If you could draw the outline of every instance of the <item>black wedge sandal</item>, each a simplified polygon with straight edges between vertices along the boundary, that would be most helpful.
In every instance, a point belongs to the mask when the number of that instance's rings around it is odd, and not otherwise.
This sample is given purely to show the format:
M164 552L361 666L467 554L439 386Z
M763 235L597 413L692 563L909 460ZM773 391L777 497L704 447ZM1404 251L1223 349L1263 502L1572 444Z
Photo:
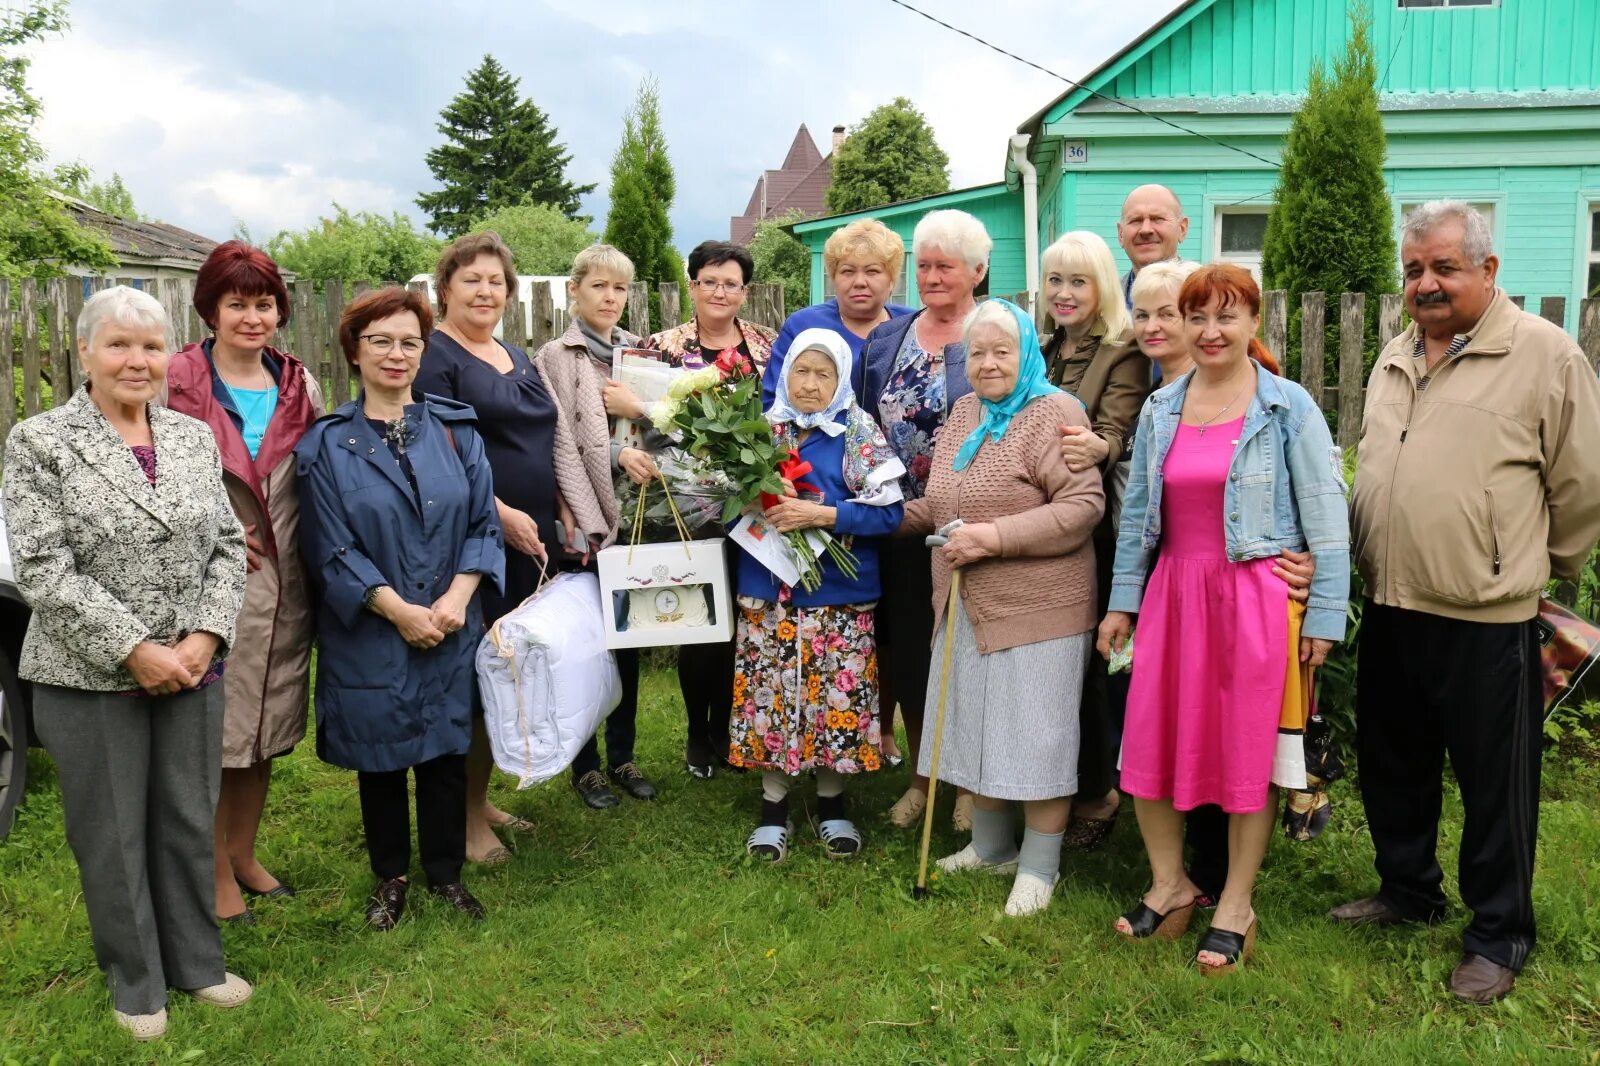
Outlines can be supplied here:
M1257 920L1252 916L1249 926L1243 934L1213 927L1200 939L1197 949L1196 961L1202 976L1215 977L1229 973L1241 966L1252 956L1256 939ZM1220 964L1210 964L1199 960L1199 954L1208 952L1223 956L1225 961Z
M1116 932L1124 938L1138 940L1147 939L1176 940L1182 937L1189 928L1196 906L1195 901L1173 908L1164 914L1156 911L1141 900L1136 907L1124 913L1122 917L1129 925L1131 931L1125 932L1117 927Z

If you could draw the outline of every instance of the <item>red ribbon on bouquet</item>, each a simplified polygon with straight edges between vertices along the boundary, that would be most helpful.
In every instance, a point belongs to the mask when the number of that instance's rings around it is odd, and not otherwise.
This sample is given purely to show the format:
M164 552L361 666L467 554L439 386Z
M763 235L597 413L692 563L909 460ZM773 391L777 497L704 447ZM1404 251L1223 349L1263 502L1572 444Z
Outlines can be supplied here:
M795 450L790 449L786 460L779 463L777 473L792 484L797 492L806 491L817 493L822 491L815 486L799 479L814 470L812 464L802 459ZM768 493L761 493L762 509L770 508L778 503L781 497Z

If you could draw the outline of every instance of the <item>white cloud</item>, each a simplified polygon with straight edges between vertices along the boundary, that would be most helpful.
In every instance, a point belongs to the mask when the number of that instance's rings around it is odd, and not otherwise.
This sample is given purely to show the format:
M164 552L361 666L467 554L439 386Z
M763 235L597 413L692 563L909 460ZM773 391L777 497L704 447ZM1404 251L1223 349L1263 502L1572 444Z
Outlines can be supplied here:
M365 116L345 103L324 95L311 95L259 79L239 78L221 88L203 64L176 60L177 51L159 54L125 44L111 46L80 26L69 36L38 46L29 80L47 108L36 133L55 163L81 158L101 179L120 172L141 210L218 239L228 236L235 219L245 222L258 237L307 224L336 200L352 209L389 210L408 207L410 197L389 184L362 176L385 148L407 141L397 126Z

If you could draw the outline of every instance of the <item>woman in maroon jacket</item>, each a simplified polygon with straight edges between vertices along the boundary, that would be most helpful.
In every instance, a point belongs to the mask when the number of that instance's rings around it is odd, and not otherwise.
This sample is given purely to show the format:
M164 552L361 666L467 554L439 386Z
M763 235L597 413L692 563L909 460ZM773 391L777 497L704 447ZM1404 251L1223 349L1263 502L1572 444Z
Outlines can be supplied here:
M228 497L247 534L249 572L236 640L226 664L222 781L215 822L216 912L220 920L254 924L243 896L293 897L295 891L264 869L255 855L256 838L267 795L272 759L291 750L305 734L308 705L308 681L314 617L298 543L299 502L293 448L322 411L323 398L316 380L294 357L271 346L276 330L290 320L289 296L276 264L263 252L238 240L214 248L197 276L193 305L214 336L184 348L171 359L168 375L168 407L207 423L221 452Z

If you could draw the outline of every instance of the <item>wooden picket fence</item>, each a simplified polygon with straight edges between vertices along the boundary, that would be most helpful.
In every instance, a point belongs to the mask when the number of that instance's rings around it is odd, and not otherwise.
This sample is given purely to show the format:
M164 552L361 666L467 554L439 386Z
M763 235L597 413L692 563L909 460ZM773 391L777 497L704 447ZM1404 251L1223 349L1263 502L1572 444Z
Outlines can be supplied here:
M13 282L0 278L0 380L14 380L15 403L0 403L0 443L18 417L26 417L51 407L79 383L74 324L88 294L116 284L137 284L157 297L168 311L178 346L203 339L206 331L192 305L192 279L110 276ZM1325 341L1324 300L1318 292L1303 296L1301 382L1324 409L1337 414L1337 436L1342 445L1356 441L1361 423L1366 355L1362 325L1368 296L1349 292L1340 296L1338 344L1331 350ZM345 303L373 287L365 283L348 286L334 279L319 285L303 278L291 284L291 320L276 340L312 368L322 383L330 410L353 396L355 385L338 343L337 324ZM527 311L519 300L510 302L502 331L505 338L532 351L566 331L567 315L556 306L550 284L535 285ZM1274 290L1264 294L1262 340L1281 361L1288 350L1286 293ZM741 317L775 329L782 323L785 303L782 285L753 285ZM1591 364L1600 369L1600 298L1580 302L1578 341ZM1379 298L1378 333L1382 345L1404 329L1405 315L1401 296L1386 293ZM631 333L648 334L649 293L644 283L633 285L624 322ZM662 321L673 325L685 320L687 308L677 283L659 285ZM1538 307L1541 316L1559 325L1565 320L1566 299L1546 296ZM1335 386L1324 386L1330 360L1337 369ZM1012 298L1026 308L1037 304L1025 293Z

